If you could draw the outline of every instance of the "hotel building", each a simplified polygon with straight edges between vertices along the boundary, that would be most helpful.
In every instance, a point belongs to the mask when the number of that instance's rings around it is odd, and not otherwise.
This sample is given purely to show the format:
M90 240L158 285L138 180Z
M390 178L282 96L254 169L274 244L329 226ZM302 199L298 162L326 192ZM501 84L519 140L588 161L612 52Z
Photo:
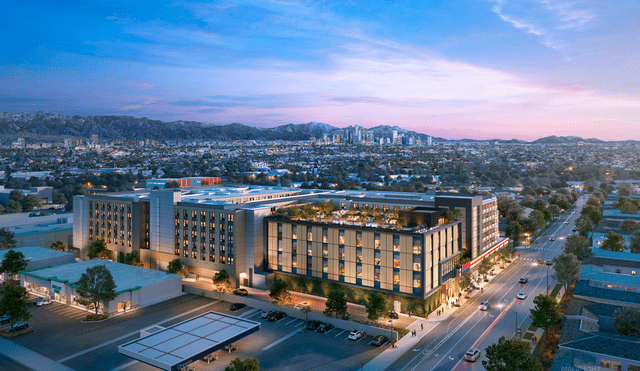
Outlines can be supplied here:
M125 253L138 250L147 268L165 270L172 259L180 258L189 272L206 278L223 269L229 273L235 286L265 288L275 272L423 298L438 290L443 283L452 281L456 275L455 264L466 248L475 257L498 243L497 203L495 197L385 192L307 190L279 187L239 186L159 190L80 196L74 197L74 246L85 260L89 244L103 238L116 261L123 261ZM337 210L323 218L290 216L284 211L290 208L304 209L330 200ZM461 209L456 219L447 210ZM398 225L397 220L404 220L404 228Z

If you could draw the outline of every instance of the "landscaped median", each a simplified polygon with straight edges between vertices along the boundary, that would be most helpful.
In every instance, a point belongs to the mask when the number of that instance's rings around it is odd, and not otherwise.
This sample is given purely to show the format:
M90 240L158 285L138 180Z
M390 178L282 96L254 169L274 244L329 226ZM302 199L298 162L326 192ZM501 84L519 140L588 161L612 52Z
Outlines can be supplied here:
M0 335L1 335L5 338L10 339L23 335L31 333L35 331L35 329L31 328L30 329L26 329L21 331L14 332L12 333L5 330L0 331Z
M232 303L243 303L250 307L262 310L271 310L284 312L287 316L304 320L317 320L325 323L329 323L338 328L353 330L360 330L371 336L381 335L386 336L392 341L398 341L398 332L389 328L384 328L347 320L327 316L322 314L310 312L306 313L300 310L289 307L281 306L269 302L236 295L216 292L188 285L183 285L183 291L186 292Z

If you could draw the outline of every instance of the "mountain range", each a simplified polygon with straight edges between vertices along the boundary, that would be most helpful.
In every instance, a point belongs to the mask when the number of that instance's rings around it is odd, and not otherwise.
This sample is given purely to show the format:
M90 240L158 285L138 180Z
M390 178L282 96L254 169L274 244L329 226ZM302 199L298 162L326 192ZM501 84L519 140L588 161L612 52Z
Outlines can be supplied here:
M312 137L321 138L325 133L330 136L340 132L341 128L317 122L311 122L304 124L288 124L270 128L259 128L236 123L224 125L207 124L193 121L180 121L168 122L128 116L67 116L43 112L18 114L2 112L0 116L0 141L10 141L20 137L41 141L60 141L65 138L88 138L92 135L98 135L100 140L116 140L148 139L161 142L168 141L192 141L265 140L285 140L289 141L308 140ZM496 139L483 141L468 139L461 140L468 142L493 142L547 144L570 144L579 142L604 143L597 139L584 139L574 136L559 137L550 136L529 142L514 139L507 141ZM428 135L407 130L397 126L382 125L366 129L373 132L376 138L385 137L391 138L394 130L399 133L426 141ZM433 142L442 142L447 140L433 137Z

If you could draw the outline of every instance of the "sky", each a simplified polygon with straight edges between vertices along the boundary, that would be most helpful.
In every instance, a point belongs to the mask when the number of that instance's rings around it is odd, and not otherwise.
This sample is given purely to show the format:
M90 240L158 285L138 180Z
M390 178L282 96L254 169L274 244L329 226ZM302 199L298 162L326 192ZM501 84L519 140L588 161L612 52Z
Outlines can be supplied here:
M53 1L27 1L6 3L0 15L0 112L48 112L69 115L123 115L168 121L189 120L219 124L239 123L263 127L314 121L340 127L390 125L449 139L535 139L551 135L570 135L607 140L640 140L640 4L639 0L558 0L320 1L275 0L271 1L85 1L81 2Z

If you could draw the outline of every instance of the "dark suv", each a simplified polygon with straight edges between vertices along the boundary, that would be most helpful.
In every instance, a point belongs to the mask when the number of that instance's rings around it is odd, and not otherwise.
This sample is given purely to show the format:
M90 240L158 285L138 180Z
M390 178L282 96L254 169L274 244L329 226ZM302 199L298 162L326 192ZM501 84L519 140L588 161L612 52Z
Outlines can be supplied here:
M245 308L247 305L243 303L234 303L230 306L230 310L232 311L236 311Z
M321 323L320 321L312 320L311 321L307 321L305 326L306 328L306 330L314 331L319 327Z
M23 330L28 328L29 326L30 325L26 322L19 322L15 324L9 329L9 332L15 332Z
M271 322L275 322L287 316L285 313L278 311L270 313L267 317L267 320Z
M246 297L247 295L248 297L248 292L247 290L242 288L238 288L238 289L233 290L233 294Z
M399 316L397 312L393 311L392 310L389 314L389 318L394 319L399 319Z

